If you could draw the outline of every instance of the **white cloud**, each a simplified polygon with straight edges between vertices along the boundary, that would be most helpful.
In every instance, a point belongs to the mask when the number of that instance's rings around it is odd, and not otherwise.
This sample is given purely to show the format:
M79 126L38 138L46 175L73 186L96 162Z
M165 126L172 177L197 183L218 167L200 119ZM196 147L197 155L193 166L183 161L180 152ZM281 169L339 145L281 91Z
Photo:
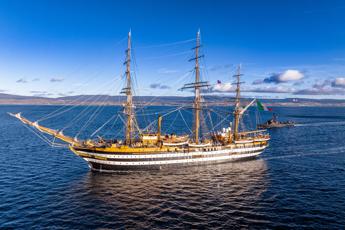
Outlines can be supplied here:
M273 83L277 84L289 82L294 81L298 81L304 78L304 74L298 70L289 69L281 73L275 73L268 77L262 80L256 80L252 83L255 85L257 84L268 83Z
M304 76L300 71L296 70L287 70L284 72L280 75L279 74L279 79L281 82L294 81L301 80Z
M345 88L345 78L343 77L338 77L340 78L336 78L332 83L332 86L335 87Z
M232 84L230 83L220 83L222 84L217 84L212 87L212 91L215 92L229 92L234 90L234 88Z
M266 93L293 93L294 91L294 89L290 87L280 86L269 86L255 87L243 86L245 87L241 87L241 91L244 92ZM212 92L217 92L221 93L228 92L233 92L234 94L236 86L230 83L223 83L221 84L217 84L212 87Z

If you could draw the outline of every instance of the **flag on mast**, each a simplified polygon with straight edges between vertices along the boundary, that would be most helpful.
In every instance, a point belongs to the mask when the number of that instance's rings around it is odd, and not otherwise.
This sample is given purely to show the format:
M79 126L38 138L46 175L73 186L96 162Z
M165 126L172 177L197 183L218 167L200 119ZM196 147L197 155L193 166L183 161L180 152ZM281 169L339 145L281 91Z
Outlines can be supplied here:
M257 99L257 106L260 111L272 111L272 108L269 108L267 107L259 101Z

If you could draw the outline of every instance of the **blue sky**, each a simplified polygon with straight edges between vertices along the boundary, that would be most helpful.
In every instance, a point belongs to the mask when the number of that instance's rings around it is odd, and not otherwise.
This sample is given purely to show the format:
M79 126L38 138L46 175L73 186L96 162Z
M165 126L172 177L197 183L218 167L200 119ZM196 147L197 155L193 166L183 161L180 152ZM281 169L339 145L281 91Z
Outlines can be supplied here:
M226 94L233 90L229 83L237 65L242 63L245 94L249 96L282 97L345 98L345 1L296 1L219 1L191 1L184 0L164 1L31 1L0 0L0 92L27 95L37 95L55 97L66 95L106 93L116 95L123 85L122 75L124 71L123 63L126 46L126 35L131 27L135 60L132 67L136 77L137 95L185 95L189 93L176 90L184 83L191 81L193 64L187 61L193 54L190 48L194 46L196 32L200 27L205 58L202 62L203 76L213 84L220 79L222 83L212 87L211 92Z

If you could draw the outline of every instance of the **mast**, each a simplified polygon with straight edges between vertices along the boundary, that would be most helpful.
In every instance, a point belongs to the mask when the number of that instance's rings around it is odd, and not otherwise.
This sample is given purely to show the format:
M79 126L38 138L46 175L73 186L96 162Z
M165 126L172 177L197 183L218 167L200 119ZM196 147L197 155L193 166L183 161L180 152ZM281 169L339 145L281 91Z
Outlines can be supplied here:
M160 114L158 117L157 132L157 137L158 143L161 139L161 129L162 121L162 117Z
M133 123L134 116L133 109L133 99L132 90L131 75L130 71L131 55L131 31L129 31L128 36L128 40L126 54L126 59L125 63L126 67L126 87L121 91L126 95L125 112L127 119L126 125L125 142L127 145L131 145L132 141Z
M234 140L238 140L239 122L241 114L240 103L240 86L241 82L240 81L240 76L243 75L239 72L241 72L241 65L239 65L237 69L237 73L233 76L236 78L236 83L235 81L236 87L236 95L235 102L234 119Z
M198 85L200 82L200 77L199 58L200 36L200 29L197 33L196 43L195 52L195 86L196 84L195 90L194 109L194 123L195 143L198 144L199 144L199 140L200 122L200 103L201 101L200 88Z
M185 84L181 89L181 90L190 89L194 89L194 92L195 96L193 104L194 114L193 129L194 127L194 139L196 144L199 144L200 128L200 122L201 100L201 88L207 88L211 85L206 81L201 81L200 76L200 70L199 59L205 55L199 55L199 48L201 47L200 40L200 30L197 32L196 45L193 49L195 50L195 57L190 59L189 61L195 61L195 81L191 83Z

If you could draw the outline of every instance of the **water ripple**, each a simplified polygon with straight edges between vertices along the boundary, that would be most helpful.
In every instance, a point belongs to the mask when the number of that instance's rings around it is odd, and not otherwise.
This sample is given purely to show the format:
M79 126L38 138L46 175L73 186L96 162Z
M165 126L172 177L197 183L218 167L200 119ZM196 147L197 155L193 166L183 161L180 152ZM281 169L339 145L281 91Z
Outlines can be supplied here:
M322 228L345 229L345 148L344 144L345 132L342 119L345 109L333 109L334 117L323 117L319 110L311 108L281 108L280 113L292 115L296 112L299 123L316 123L316 125L302 126L291 129L271 130L272 140L270 146L258 160L200 167L181 168L177 170L168 169L149 172L128 172L113 174L91 173L84 161L64 149L52 149L33 136L17 122L7 116L5 112L25 111L34 115L35 111L30 107L2 107L0 109L0 141L0 166L2 170L0 177L0 228L39 229L43 228L100 229L197 229L210 228L214 229L245 228L263 229L272 228ZM41 112L50 110L50 106L38 108ZM325 122L338 122L330 126Z

